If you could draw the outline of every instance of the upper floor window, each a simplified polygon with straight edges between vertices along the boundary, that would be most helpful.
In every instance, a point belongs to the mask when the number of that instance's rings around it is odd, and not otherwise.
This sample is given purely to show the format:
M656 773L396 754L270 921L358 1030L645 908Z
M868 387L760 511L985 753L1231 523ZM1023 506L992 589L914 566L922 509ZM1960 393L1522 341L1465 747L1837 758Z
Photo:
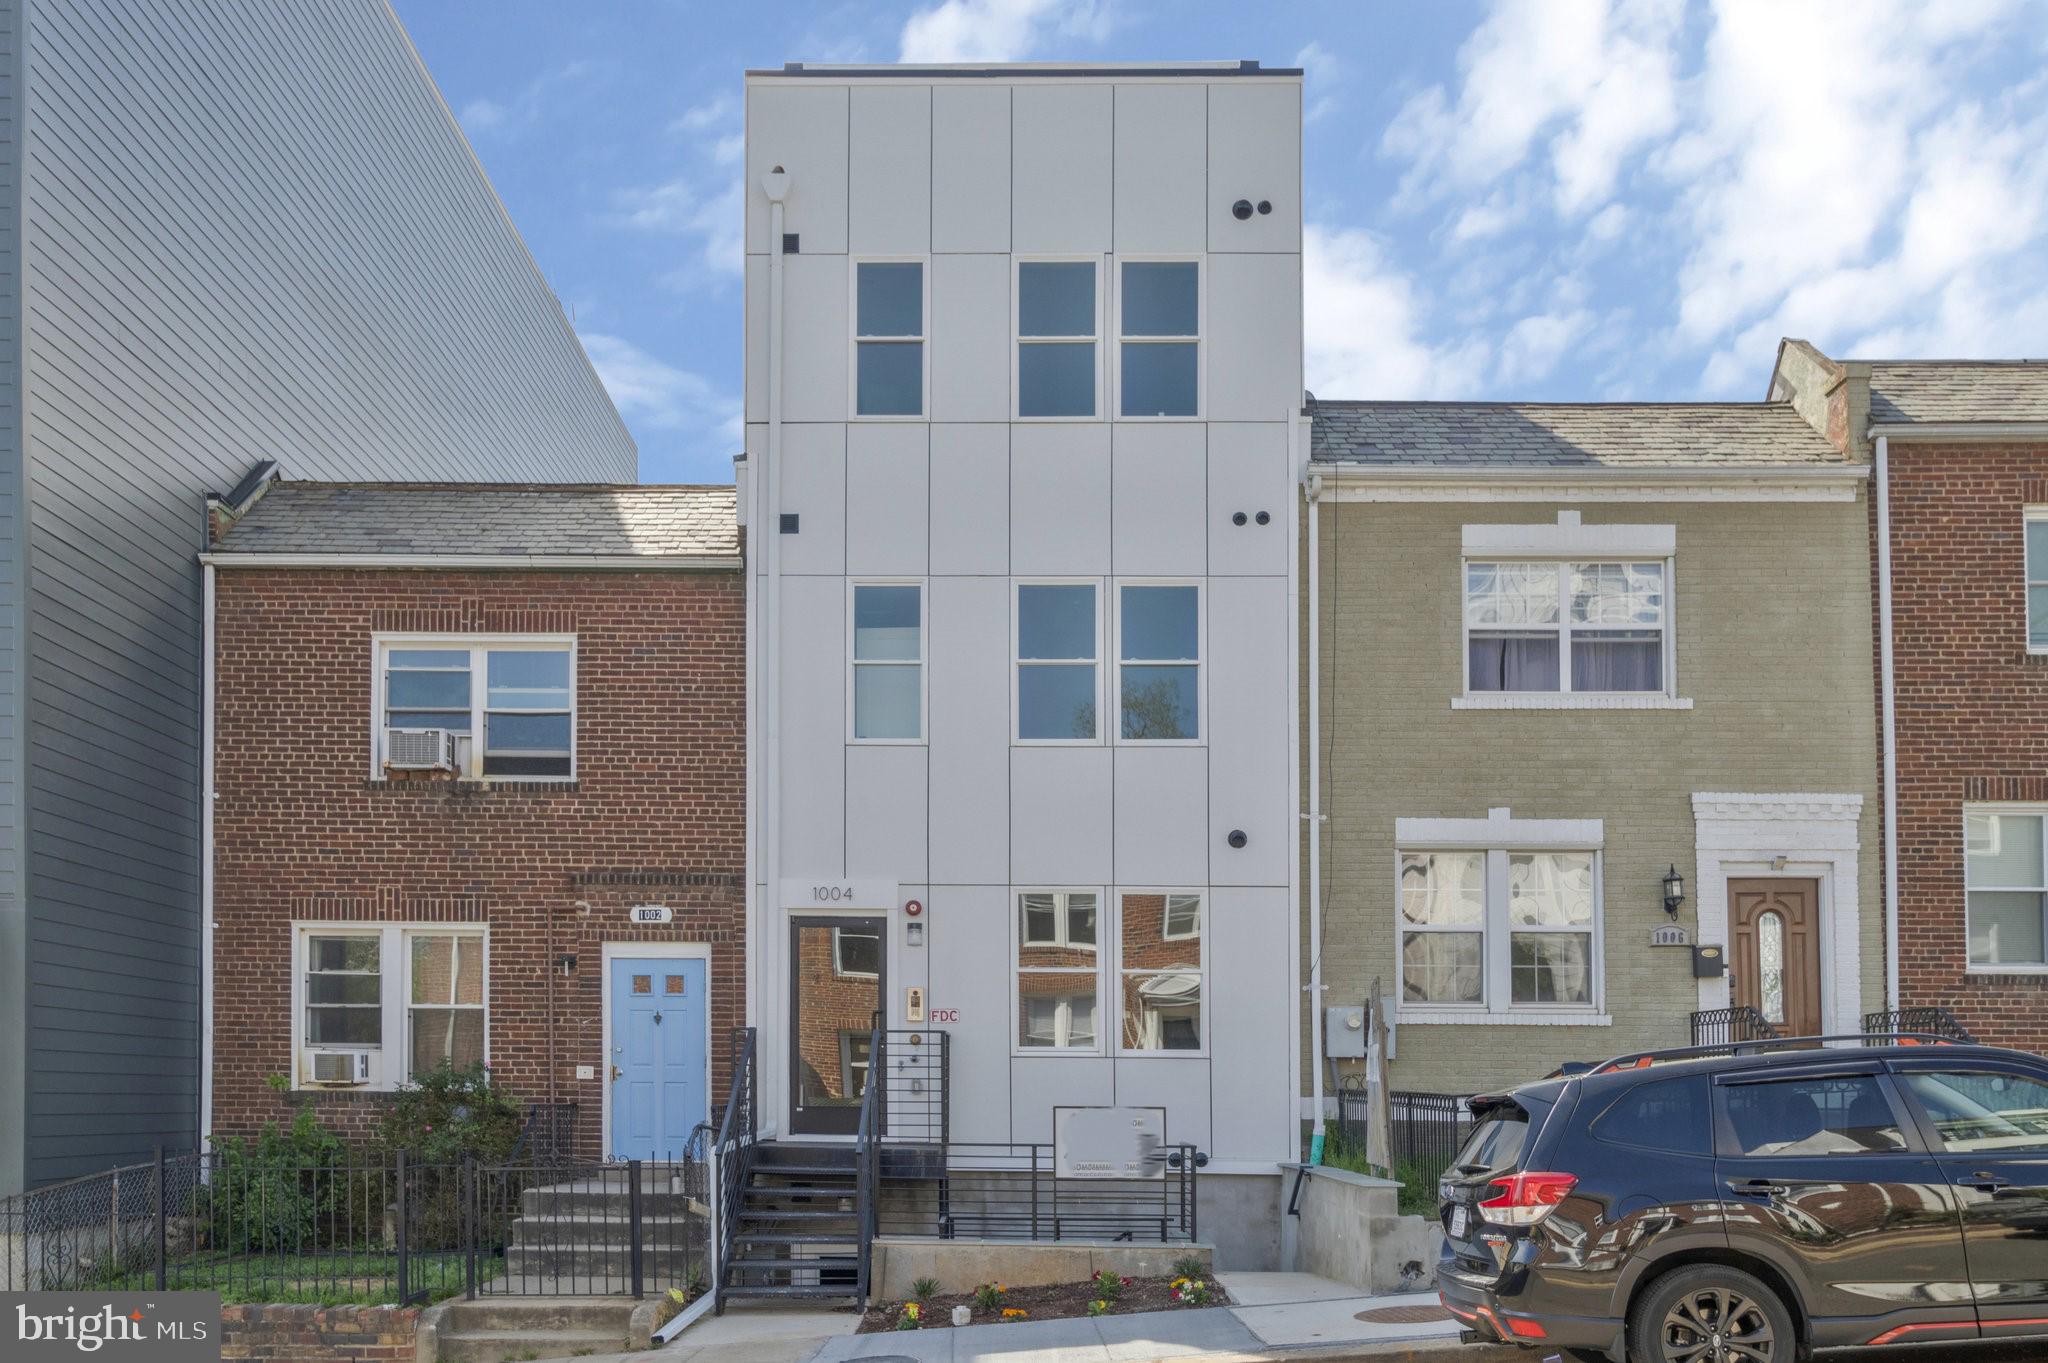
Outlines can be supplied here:
M1199 590L1195 585L1146 585L1121 585L1118 605L1120 734L1128 741L1185 741L1199 738L1201 632Z
M851 736L857 742L915 742L923 739L923 590L919 584L861 583L852 587Z
M1123 417L1192 417L1198 414L1200 383L1199 345L1201 332L1200 265L1193 261L1125 261L1120 264L1119 351L1119 411Z
M2044 856L2044 809L1980 807L1965 810L1965 867L1968 961L1973 968L2048 969L2048 856Z
M1666 688L1667 619L1664 563L1658 562L1552 562L1468 561L1465 567L1467 692L1664 693Z
M2027 645L2030 652L2048 652L2048 507L2027 511L2025 522L2025 565L2027 596Z
M1016 589L1016 736L1020 741L1091 742L1098 741L1099 673L1098 587L1093 583L1020 583Z
M1597 1006L1599 968L1596 853L1591 851L1403 851L1399 856L1400 975L1402 1004L1500 1012L1526 1008L1592 1009Z
M1022 260L1016 264L1016 373L1017 415L1021 418L1091 418L1097 415L1099 315L1096 260Z
M566 779L574 777L574 645L567 639L474 640L383 640L377 645L380 677L375 742L377 776L395 769L449 769L465 776L493 779Z
M924 265L916 261L861 261L855 263L855 345L854 368L855 416L922 416L924 411L924 372L926 311L924 301Z

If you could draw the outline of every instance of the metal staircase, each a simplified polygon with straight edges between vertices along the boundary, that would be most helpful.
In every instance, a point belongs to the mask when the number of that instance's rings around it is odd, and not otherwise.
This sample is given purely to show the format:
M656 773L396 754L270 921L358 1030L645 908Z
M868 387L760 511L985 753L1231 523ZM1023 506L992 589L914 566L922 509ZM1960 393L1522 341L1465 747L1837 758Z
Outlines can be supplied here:
M864 1298L868 1215L857 1146L809 1145L778 1141L757 1146L747 1183L741 1189L722 1264L722 1298Z

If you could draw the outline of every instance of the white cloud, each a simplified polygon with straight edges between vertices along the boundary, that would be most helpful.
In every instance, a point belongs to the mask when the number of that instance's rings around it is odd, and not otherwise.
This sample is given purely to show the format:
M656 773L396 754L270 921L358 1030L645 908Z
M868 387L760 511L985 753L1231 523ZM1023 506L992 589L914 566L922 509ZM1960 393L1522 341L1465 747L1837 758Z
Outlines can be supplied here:
M1462 396L1477 389L1486 347L1469 339L1441 347L1424 338L1427 307L1415 282L1388 262L1380 241L1367 232L1310 226L1304 231L1305 377L1308 389L1332 399L1439 398Z
M514 94L503 99L477 97L464 104L458 114L458 120L471 137L513 135L539 121L553 97L564 87L579 83L596 71L596 63L584 60L574 60L542 72Z
M1054 39L1100 43L1114 27L1108 0L945 0L915 13L904 24L900 39L900 60L907 63L949 63L1024 60Z
M1531 315L1520 320L1510 329L1502 344L1494 379L1505 388L1541 381L1554 372L1568 349L1591 331L1594 323L1593 313L1584 309L1574 309L1566 312Z
M1317 122L1335 110L1345 74L1345 63L1319 41L1312 40L1295 54L1292 64L1304 70L1305 100L1303 119L1305 124Z
M736 448L742 438L741 404L699 375L670 365L618 336L588 331L580 337L590 361L623 417L651 429L694 432Z
M667 278L670 283L718 282L739 275L744 269L744 209L741 180L727 177L721 182L685 175L655 185L625 190L617 194L615 220L619 225L643 231L676 235L691 243L694 250L685 265Z

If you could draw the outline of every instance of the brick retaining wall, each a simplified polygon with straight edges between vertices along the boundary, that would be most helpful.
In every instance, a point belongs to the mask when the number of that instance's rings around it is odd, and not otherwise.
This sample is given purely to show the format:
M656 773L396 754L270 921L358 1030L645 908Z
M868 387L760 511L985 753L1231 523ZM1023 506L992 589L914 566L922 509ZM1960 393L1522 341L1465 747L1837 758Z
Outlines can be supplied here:
M413 1363L420 1309L386 1306L228 1305L222 1308L221 1353L222 1360L332 1360L336 1363Z

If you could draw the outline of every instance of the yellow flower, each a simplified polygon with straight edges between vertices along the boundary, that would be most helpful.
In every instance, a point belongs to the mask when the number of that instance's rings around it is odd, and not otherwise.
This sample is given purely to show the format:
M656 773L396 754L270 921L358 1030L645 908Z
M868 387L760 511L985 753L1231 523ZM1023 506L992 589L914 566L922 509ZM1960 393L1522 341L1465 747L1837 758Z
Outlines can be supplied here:
M1018 1319L1026 1317L1029 1313L1025 1310L1020 1308L1004 1308L1002 1312L1003 1319Z
M903 1309L905 1315L914 1320L920 1318L921 1312L919 1305L913 1302L905 1305Z

